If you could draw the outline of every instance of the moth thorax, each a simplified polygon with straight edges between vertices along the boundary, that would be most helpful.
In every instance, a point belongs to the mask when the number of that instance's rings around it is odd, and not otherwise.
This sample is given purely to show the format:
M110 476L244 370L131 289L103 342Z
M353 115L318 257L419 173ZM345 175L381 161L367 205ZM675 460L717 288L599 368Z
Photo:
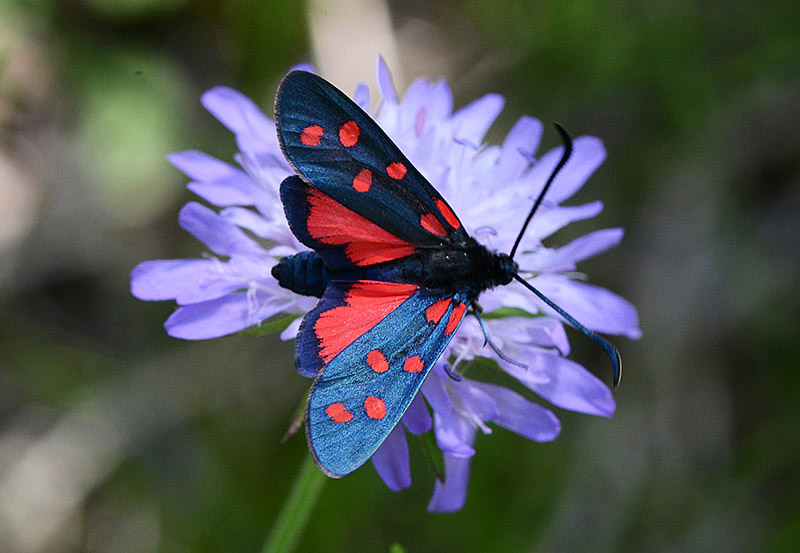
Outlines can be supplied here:
M488 252L491 257L489 273L489 278L492 286L505 285L509 283L513 279L513 275L518 271L518 264L505 253Z

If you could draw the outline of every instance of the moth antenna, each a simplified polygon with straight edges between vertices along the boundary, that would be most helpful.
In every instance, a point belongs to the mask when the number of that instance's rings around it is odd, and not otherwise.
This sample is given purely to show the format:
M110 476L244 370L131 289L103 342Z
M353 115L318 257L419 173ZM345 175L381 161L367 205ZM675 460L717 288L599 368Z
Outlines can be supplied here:
M573 326L604 349L611 360L613 368L613 382L614 388L617 388L621 379L622 369L622 364L621 357L617 349L610 341L588 329L530 284L514 272L513 277L531 291Z
M485 341L484 345L488 344L495 353L504 361L508 363L521 368L525 370L529 369L529 366L520 362L514 360L505 355L492 341L483 320L480 316L478 310L473 309L473 314L478 321L484 335Z
M548 178L542 190L535 201L533 206L526 219L517 237L509 255L512 260L533 216L542 202L546 193L556 176L564 166L571 155L573 148L572 139L564 128L558 122L552 123L560 135L564 145L564 151L560 160Z

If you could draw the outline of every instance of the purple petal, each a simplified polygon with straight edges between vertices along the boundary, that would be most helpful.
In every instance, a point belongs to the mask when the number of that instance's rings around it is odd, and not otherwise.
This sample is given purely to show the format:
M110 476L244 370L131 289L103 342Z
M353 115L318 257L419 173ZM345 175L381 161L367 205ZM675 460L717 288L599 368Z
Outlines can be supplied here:
M353 97L353 99L357 105L363 109L363 110L368 112L370 107L370 91L368 86L363 83L359 83L356 88Z
M378 82L384 101L395 104L398 103L397 95L392 80L391 72L382 56L379 56L378 63Z
M209 247L211 251L220 255L230 256L235 254L248 255L256 257L264 257L264 251L237 226L226 220L213 210L195 202L189 202L181 210L179 214L179 221L180 225Z
M296 339L300 326L302 323L303 317L299 316L290 323L285 330L280 333L281 340L286 341Z
M579 364L556 355L546 354L539 354L531 363L533 370L526 370L505 364L504 369L522 383L553 404L565 409L599 416L610 417L615 411L615 402L610 390L605 384ZM547 377L547 382L541 379L542 374Z
M399 491L411 485L409 453L405 432L402 425L396 425L372 457L373 464L377 472L389 489L393 491Z
M290 67L287 73L292 71L299 70L306 71L312 73L316 73L316 70L313 64L307 62L303 62Z
M452 403L444 383L443 378L448 378L441 367L441 363L437 363L429 374L422 386L422 393L429 404L434 411L444 414L448 413L452 408Z
M528 231L529 235L540 240L549 236L569 224L581 220L591 218L602 212L603 206L602 201L595 201L579 206L559 207L555 207L538 212L536 217L534 217Z
M557 204L572 196L575 192L581 188L588 178L604 161L606 154L602 141L594 137L588 136L580 136L573 141L573 154L554 180L547 194L546 201L550 203ZM547 180L561 158L563 154L563 146L549 151L532 167L525 180L536 185L534 189L538 192Z
M206 181L210 181L226 179L233 173L240 172L238 169L207 154L196 150L187 150L189 151L176 152L168 155L167 158L170 163L193 180Z
M187 278L191 278L197 273L206 271L213 262L208 259L178 259L174 260L160 260L146 261L139 264L130 272L131 294L139 299L147 301L159 301L173 299L184 289Z
M173 337L192 340L208 339L224 336L240 331L281 312L286 308L286 302L271 298L265 292L258 292L252 296L246 292L227 294L217 299L180 307L164 322L167 333Z
M199 183L193 182L188 184L187 187L190 191L204 199L210 203L219 206L239 206L254 205L254 198L255 186L252 191L247 191L248 186L246 180L242 179L240 183L227 182L205 183Z
M421 136L432 123L443 120L450 115L452 108L452 95L446 82L442 80L436 83L432 83L425 79L419 78L413 82L406 92L401 104L400 125L402 130L414 128L416 136Z
M189 183L188 188L192 191L213 204L222 206L229 205L253 205L255 198L262 194L261 190L248 174L241 170L198 151L186 151L170 154L167 158L172 164L196 182Z
M415 435L420 435L429 431L432 427L432 420L429 411L421 394L417 394L409 406L402 418L403 423L410 432Z
M470 458L462 458L444 453L445 483L443 484L437 479L435 483L434 492L428 507L429 512L454 512L460 510L465 503L470 472Z
M588 179L603 162L607 156L602 140L591 136L581 136L573 141L573 154L568 162L559 174L548 193L551 201L559 203L570 197L581 188Z
M253 210L241 207L230 207L221 211L220 215L227 220L239 227L245 229L262 238L270 238L272 234L271 230L273 225Z
M533 353L538 353L543 348L555 348L564 355L568 355L570 348L562 322L554 317L521 317L516 316L486 321L486 325L492 338L503 351L508 350L509 356L520 361ZM483 300L480 305L484 305Z
M586 327L605 334L624 335L634 339L641 337L641 331L638 326L638 315L635 307L622 297L601 287L569 279L560 275L544 275L534 279L534 285L545 295ZM544 308L545 311L550 312L549 308Z
M220 261L208 259L178 259L174 260L157 260L140 263L131 273L131 291L134 296L143 300L157 301L175 299L178 304L187 304L215 299L241 287L243 283L223 278L219 268Z
M440 413L434 410L434 427L437 445L441 451L460 457L470 457L476 453L473 447L475 432L475 427L471 421L458 414L454 409L447 413Z
M499 408L497 413L492 422L534 441L549 441L555 439L560 431L560 422L552 412L530 401L513 391L503 387L487 383L475 382L474 384L495 401Z
M533 320L533 324L528 325L528 333L534 345L546 347L556 347L561 354L565 356L569 355L570 350L570 346L563 323L560 320L549 317L545 318L540 317Z
M202 104L224 125L237 135L237 141L242 152L273 153L279 152L279 148L275 126L273 121L269 119L255 103L242 93L229 87L219 86L204 93L201 99Z
M451 385L453 392L458 395L457 403L459 403L461 408L481 421L489 421L494 419L498 415L499 407L495 402L493 398L479 387L477 381L469 380L464 378L459 382L453 382Z
M236 134L243 133L265 133L274 127L274 123L266 117L260 108L249 98L237 90L224 86L217 86L202 94L201 101L206 108L211 113L230 130Z
M442 79L431 84L427 93L428 95L426 103L426 120L431 121L437 121L444 120L450 116L453 108L453 98L451 89L447 81Z
M506 182L518 176L530 163L530 158L538 147L544 126L539 120L525 116L517 122L508 134L503 143L501 156L498 163L497 172L497 182Z
M273 145L277 148L272 148L273 144L269 144L269 147L263 152L254 151L252 148L239 149L241 151L234 155L235 161L249 171L257 175L258 180L266 183L275 188L279 185L286 176L293 174L294 170L283 155L276 143Z
M487 94L456 112L453 116L451 122L454 129L454 137L457 141L470 143L477 146L481 144L483 137L502 109L504 104L504 98L496 94Z
M537 270L543 272L556 272L574 269L576 263L605 251L618 245L624 234L623 229L619 228L597 230L578 238L551 253L544 263L536 263Z

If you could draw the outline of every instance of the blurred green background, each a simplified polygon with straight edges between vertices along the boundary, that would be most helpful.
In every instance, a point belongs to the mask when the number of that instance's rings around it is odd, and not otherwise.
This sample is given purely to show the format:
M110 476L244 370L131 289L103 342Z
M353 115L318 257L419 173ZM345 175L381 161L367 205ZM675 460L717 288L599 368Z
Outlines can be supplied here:
M757 3L738 0L701 2L407 1L350 0L295 2L180 0L1 0L0 5L0 552L258 552L308 451L301 436L279 444L308 383L291 368L291 345L272 337L183 342L167 337L161 325L174 306L136 301L128 292L128 272L141 260L202 255L203 246L178 227L176 213L192 196L184 187L186 179L163 159L168 152L199 148L229 161L236 150L233 137L198 103L201 92L220 83L241 89L270 112L276 85L289 65L308 60L348 92L356 81L374 79L375 55L383 52L401 90L417 75L449 78L459 107L488 91L505 95L508 105L487 138L498 143L519 115L529 114L605 140L609 159L573 201L604 200L604 214L555 237L554 245L594 228L623 225L628 231L622 246L580 266L596 282L624 295L639 308L644 335L640 341L617 340L627 366L614 419L604 420L560 411L563 433L553 444L534 444L503 430L478 440L467 505L452 516L425 513L433 482L418 447L412 445L413 487L397 495L387 490L370 465L341 481L327 482L299 551L387 551L397 541L410 552L450 551L601 552L795 552L800 550L800 3L794 0ZM608 381L607 362L591 343L571 334L575 357ZM545 146L558 143L550 131Z

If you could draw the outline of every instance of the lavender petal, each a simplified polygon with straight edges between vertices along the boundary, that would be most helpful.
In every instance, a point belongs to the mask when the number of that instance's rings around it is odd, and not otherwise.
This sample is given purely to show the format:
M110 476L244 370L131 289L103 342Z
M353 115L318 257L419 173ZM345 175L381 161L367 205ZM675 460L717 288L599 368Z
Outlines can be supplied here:
M410 432L415 435L421 435L431 430L432 426L432 419L421 393L417 394L409 406L402 418L403 423Z
M638 315L635 307L622 297L606 289L582 282L569 279L561 275L543 275L531 281L540 291L586 327L597 332L615 335L624 335L630 338L638 338L642 335L638 325Z
M189 202L181 210L179 214L179 221L180 225L209 247L212 252L221 255L229 256L237 254L259 258L265 256L262 248L235 225L225 219L216 212L196 202Z
M142 262L131 271L131 292L137 298L149 301L157 301L173 299L180 305L215 299L241 287L243 283L230 279L223 278L220 269L221 262L209 259L177 259L173 260L158 260Z
M503 387L486 383L475 383L481 390L492 398L500 408L492 421L501 426L531 440L540 442L554 440L560 432L560 422L552 412L535 403L529 401L522 396L513 391Z
M453 116L450 123L454 130L454 136L456 140L479 146L486 132L502 110L505 101L502 96L495 94L487 94L456 112Z
M402 425L397 425L390 433L372 457L373 464L377 472L389 489L393 491L399 491L410 486L411 482L408 444L405 436L405 432Z
M445 479L444 484L438 480L435 481L433 496L428 506L428 511L443 513L459 511L465 504L470 473L471 458L458 457L444 453Z
M169 335L180 339L197 340L215 338L228 335L245 329L283 311L287 302L268 297L265 293L248 294L248 291L228 294L216 299L184 306L177 309L167 320L164 325Z
M379 55L378 64L378 82L384 101L389 103L396 104L398 103L397 94L392 79L391 73L383 57Z
M543 353L530 360L533 370L525 370L514 366L504 365L505 370L539 395L555 405L570 410L600 416L609 417L614 413L616 406L610 390L605 384L579 364L556 355Z
M240 150L244 153L269 153L280 154L275 125L252 100L237 90L228 87L218 86L204 93L201 99L202 104L221 122L229 129L236 134Z
M508 134L503 142L501 155L497 165L497 181L502 182L507 182L518 176L530 163L530 158L538 147L544 127L541 122L534 118L525 116L520 118Z

